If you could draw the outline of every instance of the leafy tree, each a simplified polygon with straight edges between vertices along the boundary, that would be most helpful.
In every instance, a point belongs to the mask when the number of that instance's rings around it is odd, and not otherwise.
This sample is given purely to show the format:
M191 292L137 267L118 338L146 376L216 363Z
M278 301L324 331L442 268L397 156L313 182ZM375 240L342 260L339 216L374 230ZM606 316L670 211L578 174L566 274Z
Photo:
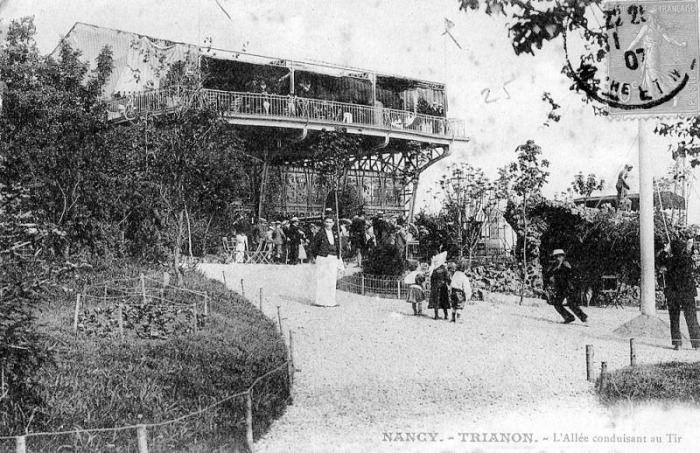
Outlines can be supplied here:
M545 169L549 167L549 162L545 159L540 159L541 149L533 140L529 140L523 145L516 147L517 161L499 169L499 178L497 182L499 192L509 199L510 205L514 206L519 202L521 215L511 225L522 239L522 273L523 281L520 304L523 300L525 283L527 275L528 255L528 229L527 208L529 199L541 197L541 191L550 173Z
M584 197L590 197L593 192L596 191L602 190L604 183L603 179L598 180L595 174L590 174L586 177L584 177L583 172L580 172L574 176L574 180L571 185L574 191L580 195Z
M351 184L348 184L338 192L338 214L339 218L350 218L363 212L364 208L364 200L357 187ZM335 206L335 190L332 190L328 195L325 202L326 206Z
M348 173L353 163L353 159L360 154L361 148L361 143L359 138L350 134L344 128L338 128L333 131L322 131L316 138L310 147L311 153L311 160L314 167L320 176L320 183L334 190L346 188L348 180Z
M111 68L111 51L106 48L101 52L96 72L88 76L88 66L79 60L79 54L64 41L60 43L59 60L40 56L33 39L35 31L32 19L25 19L11 22L4 48L0 52L0 70L7 85L0 125L0 134L3 138L0 149L6 163L0 176L6 186L19 184L28 189L28 206L40 220L54 223L66 231L70 240L63 251L65 257L70 253L69 246L77 247L94 244L94 231L89 227L102 220L91 208L95 187L89 183L100 170L100 133L105 127L103 107L98 101L98 97Z
M72 251L94 242L96 235L88 226L92 215L90 201L94 187L87 183L99 170L100 133L105 124L101 105L97 99L111 67L111 52L106 48L101 52L96 71L92 75L66 42L61 42L57 60L39 55L34 39L36 31L31 17L10 22L4 45L0 49L0 69L5 85L2 114L0 120L0 269L0 372L2 376L0 392L0 424L16 433L23 432L29 423L41 419L42 403L36 379L37 370L52 357L42 336L38 334L35 324L36 304L44 298L54 279L72 265L65 260Z
M418 231L418 236L420 252L420 256L429 258L442 252L447 252L448 259L458 259L460 251L456 240L455 242L455 227L454 216L448 210L442 209L436 214L432 214L422 211L416 216L414 223Z
M461 261L466 250L471 260L475 246L481 238L485 219L490 218L490 213L497 207L497 200L491 183L482 170L465 163L450 165L447 174L443 174L439 182L444 198L442 209L446 222L448 240L456 245L457 251L457 258Z
M348 172L352 164L354 156L360 155L360 142L358 138L349 134L342 127L332 131L322 131L311 146L312 155L311 160L315 169L319 174L319 181L323 187L330 187L334 199L332 205L336 213L336 227L340 236L339 212L341 195L347 186Z
M180 107L170 114L143 118L115 133L122 137L122 148L132 163L138 163L138 178L136 182L139 190L151 195L154 199L144 200L150 207L149 212L141 213L144 217L136 220L142 222L149 220L154 226L160 241L169 252L174 272L181 279L180 267L183 250L193 255L192 226L194 217L206 217L218 212L224 217L228 203L235 199L243 184L242 168L247 159L241 154L242 143L235 130L226 124L204 101L198 77L187 82L180 96Z

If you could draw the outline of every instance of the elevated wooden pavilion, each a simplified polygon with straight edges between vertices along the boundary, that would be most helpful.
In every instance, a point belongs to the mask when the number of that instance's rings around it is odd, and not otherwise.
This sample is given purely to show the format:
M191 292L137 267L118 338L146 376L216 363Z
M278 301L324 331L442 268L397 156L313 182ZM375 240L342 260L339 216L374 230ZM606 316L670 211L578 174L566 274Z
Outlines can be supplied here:
M166 113L179 107L182 97L181 88L168 82L169 69L179 62L198 66L207 75L203 90L207 102L229 123L264 137L269 144L256 151L259 190L253 203L260 213L265 199L262 195L272 172L278 174L280 194L276 194L275 209L281 213L308 215L320 213L325 205L328 189L319 186L318 177L310 168L310 152L303 144L309 136L338 128L362 138L361 151L354 156L349 176L364 199L366 212L381 211L413 216L416 190L421 173L431 165L451 154L454 144L468 142L464 121L447 118L447 96L444 84L327 63L312 63L180 43L77 22L64 38L89 61L94 62L104 46L109 45L113 51L114 69L104 91L109 100L109 117L116 123L130 121L145 113ZM271 153L269 147L281 148L283 143L294 152ZM410 173L410 179L398 177Z

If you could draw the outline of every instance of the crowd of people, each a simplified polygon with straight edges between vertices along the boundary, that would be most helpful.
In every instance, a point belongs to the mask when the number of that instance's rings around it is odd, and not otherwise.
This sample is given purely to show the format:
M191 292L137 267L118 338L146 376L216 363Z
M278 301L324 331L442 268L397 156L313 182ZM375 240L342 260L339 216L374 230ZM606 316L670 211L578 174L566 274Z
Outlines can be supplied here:
M324 227L323 218L336 218L328 208L322 218L300 220L296 217L268 222L265 218L249 220L245 219L237 221L232 235L234 239L233 250L233 262L246 263L254 250L264 257L265 261L280 264L296 265L314 260L316 254L312 246L313 239ZM362 262L362 258L371 247L388 242L398 242L397 246L402 249L411 236L402 218L385 216L383 212L378 212L367 220L364 214L355 215L350 219L344 218L339 220L339 226L334 226L339 237L339 255L343 260L356 259L359 266Z
M322 218L322 223L308 221L301 223L298 217L269 223L261 218L246 231L239 226L235 232L235 262L244 262L250 244L273 262L295 265L313 259L316 264L316 286L315 305L327 307L337 306L336 297L337 272L344 267L344 258L357 258L359 264L369 248L387 241L407 241L407 231L401 219L386 218L380 211L368 221L361 214L349 219L342 219L338 228L335 223L335 217L328 209ZM693 348L700 349L700 325L697 320L695 301L697 294L694 272L699 260L691 239L683 240L679 239L666 245L658 255L664 290L669 310L673 346L677 349L683 344L678 321L682 311L685 316ZM434 319L439 320L441 310L446 321L451 309L451 321L456 323L462 310L472 294L471 284L466 274L467 263L435 264L431 271L416 272L407 292L406 301L411 304L414 315L422 315L424 302L428 302L428 309L434 311ZM581 309L581 298L574 285L575 273L563 249L555 249L552 253L553 261L543 272L546 299L562 317L565 324L573 323L577 317L584 325L589 318Z

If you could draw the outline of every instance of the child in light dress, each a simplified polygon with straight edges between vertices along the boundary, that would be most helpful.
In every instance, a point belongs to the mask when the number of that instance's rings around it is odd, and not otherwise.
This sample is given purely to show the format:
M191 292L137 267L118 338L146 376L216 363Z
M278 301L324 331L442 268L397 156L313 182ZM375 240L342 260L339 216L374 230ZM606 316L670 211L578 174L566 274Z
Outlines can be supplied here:
M425 290L425 275L421 274L417 274L415 278L415 283L409 287L407 294L407 302L412 304L414 315L420 315L422 312L422 307L423 303L426 299Z

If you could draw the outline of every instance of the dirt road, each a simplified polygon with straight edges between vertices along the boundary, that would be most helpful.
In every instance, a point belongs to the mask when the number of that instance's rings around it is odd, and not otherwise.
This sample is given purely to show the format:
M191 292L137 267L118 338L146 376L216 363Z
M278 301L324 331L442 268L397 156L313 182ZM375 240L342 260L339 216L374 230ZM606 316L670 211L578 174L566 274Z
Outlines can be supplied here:
M375 298L339 292L337 309L311 306L314 291L312 266L234 265L205 264L201 269L212 278L223 280L223 274L229 287L240 292L242 279L246 296L257 303L262 287L264 312L275 320L280 306L285 334L293 329L297 369L294 404L263 438L256 442L256 452L461 452L526 451L530 452L696 451L700 436L700 411L696 409L647 407L619 407L612 410L600 405L585 374L585 345L593 344L596 371L604 360L611 371L629 364L629 339L613 335L614 328L638 315L637 309L589 308L589 328L578 322L564 326L555 311L544 303L539 306L517 306L517 298L504 297L467 306L458 324L413 316L410 306L403 301ZM637 362L700 361L700 353L689 349L673 351L668 340L637 339Z

